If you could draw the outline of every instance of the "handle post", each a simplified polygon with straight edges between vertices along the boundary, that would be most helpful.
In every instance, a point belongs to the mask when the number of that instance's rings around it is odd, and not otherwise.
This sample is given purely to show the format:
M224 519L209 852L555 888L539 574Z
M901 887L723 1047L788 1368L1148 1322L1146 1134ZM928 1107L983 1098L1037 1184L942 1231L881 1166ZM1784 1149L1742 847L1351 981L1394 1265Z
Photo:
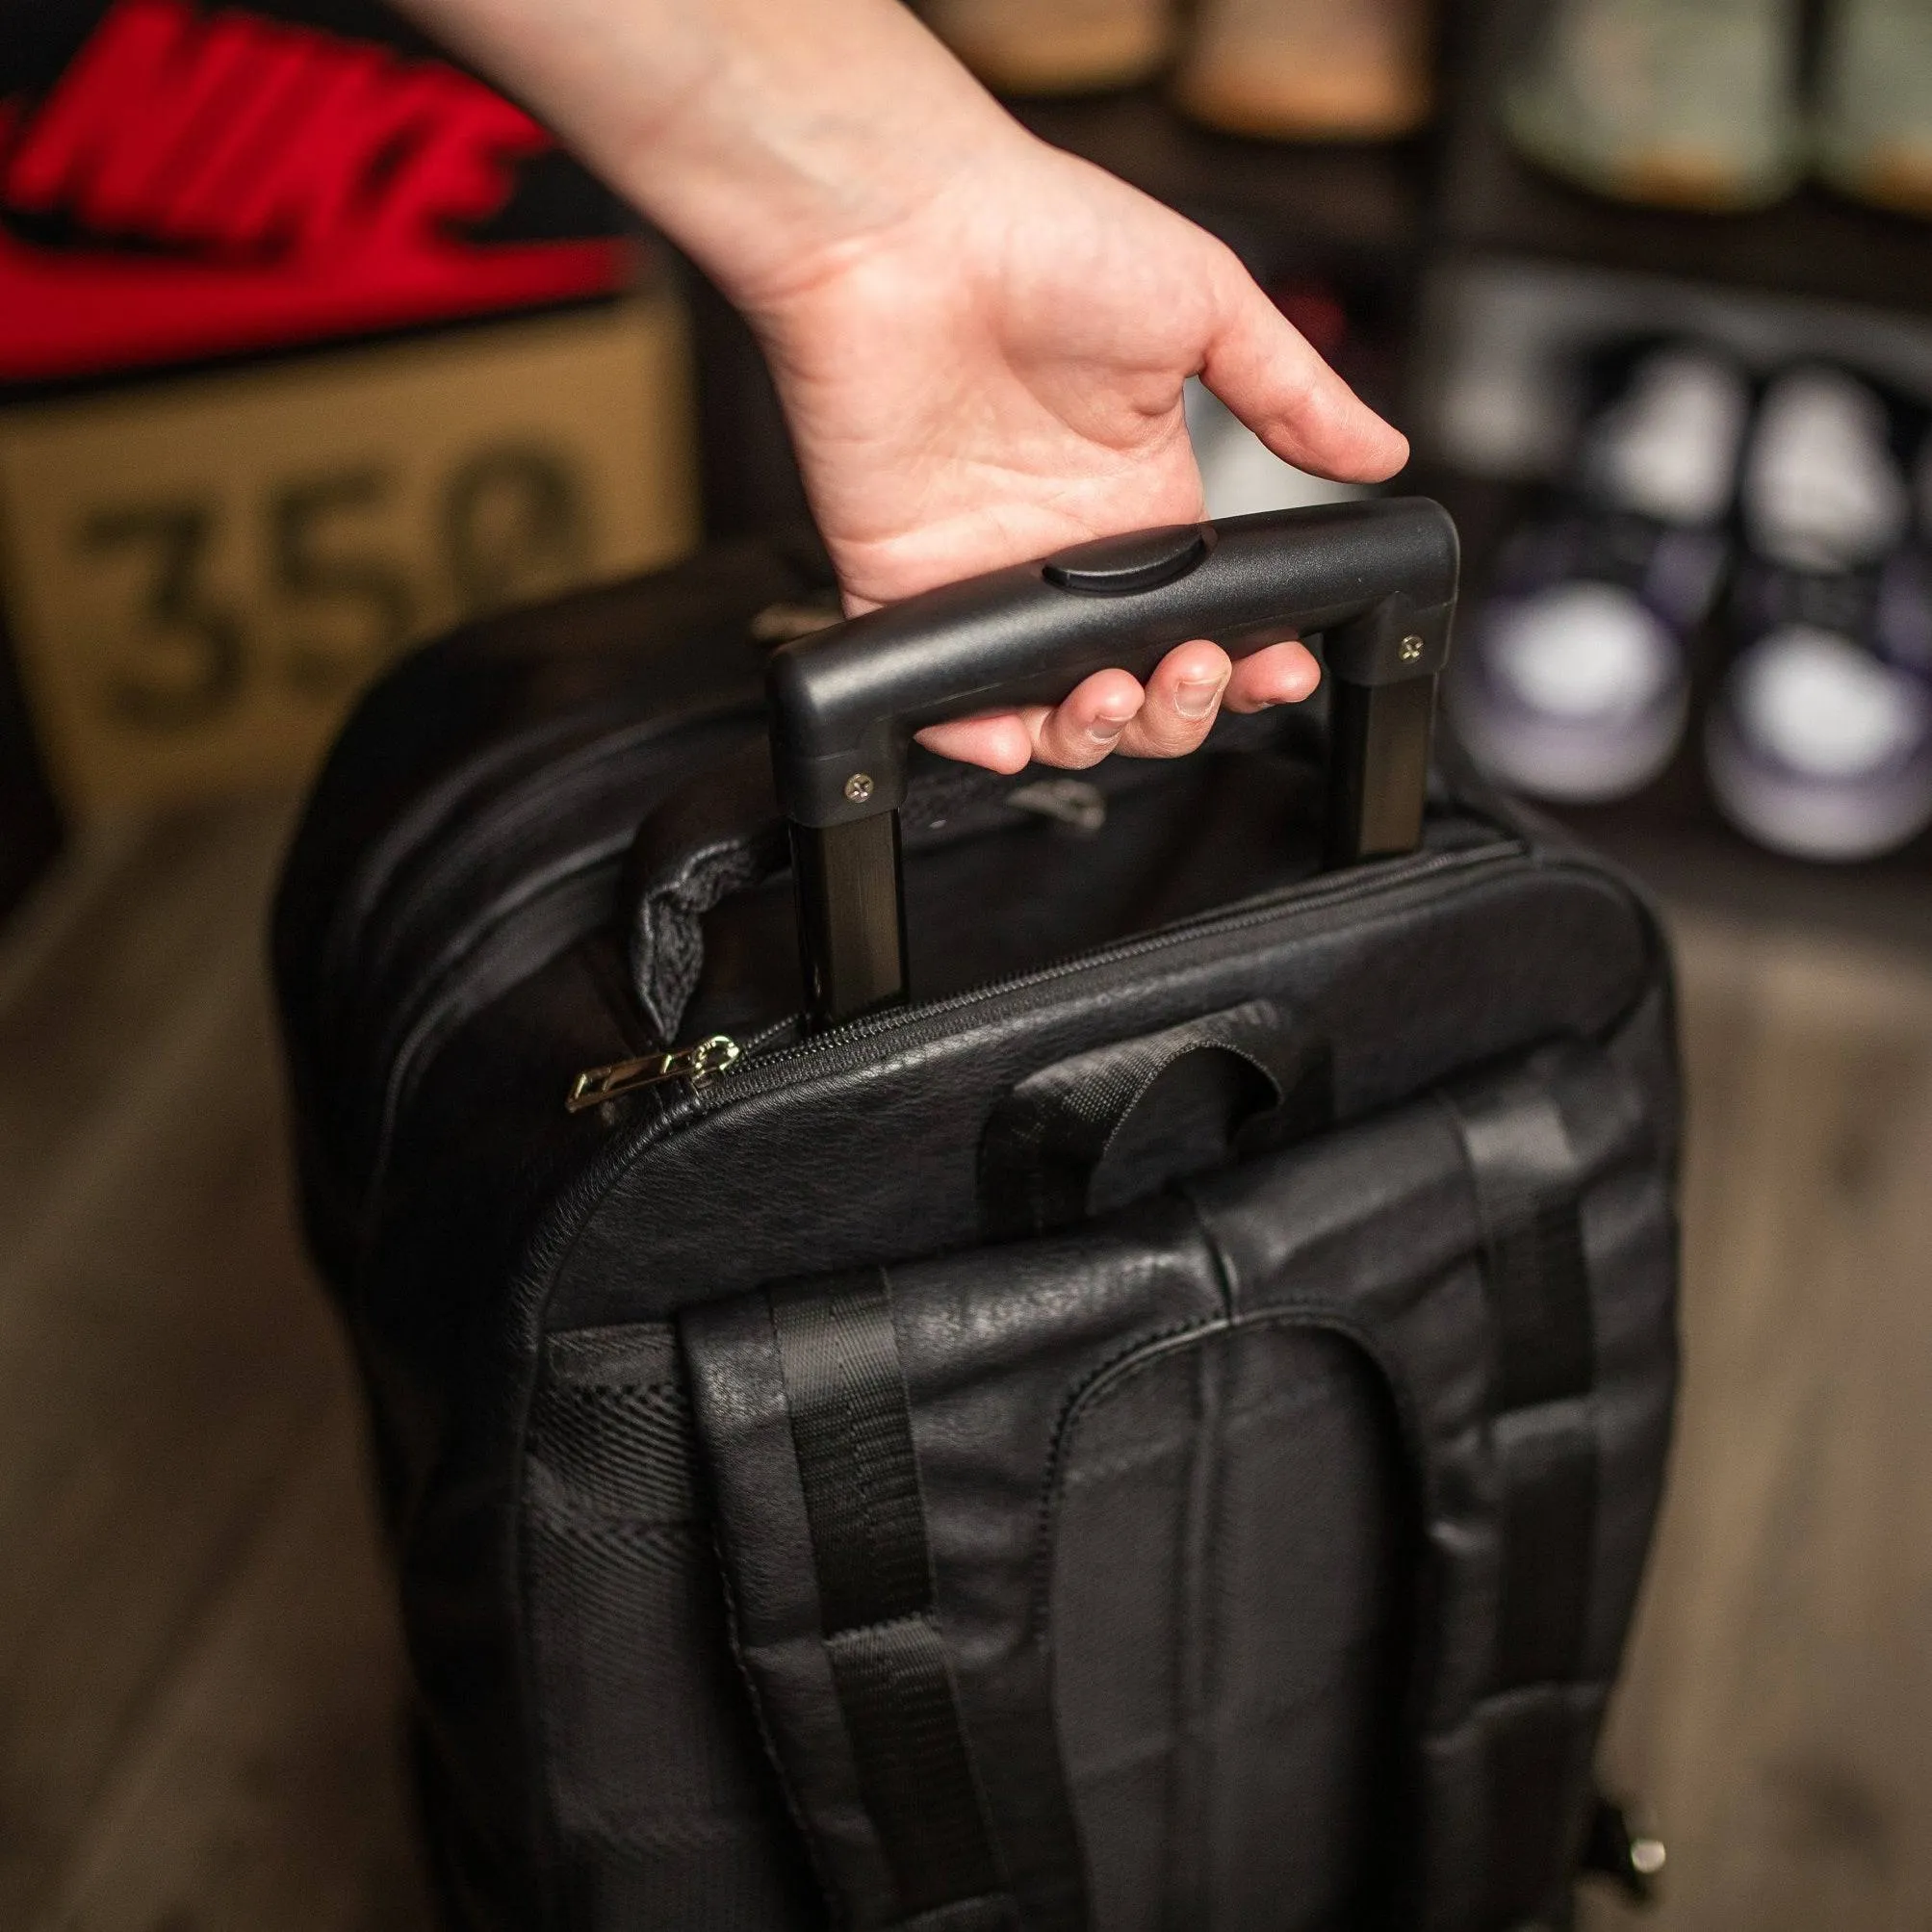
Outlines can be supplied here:
M1415 850L1422 838L1437 681L1434 675L1376 686L1330 675L1329 745L1324 863L1330 869Z
M1455 528L1441 507L1422 498L1337 504L1112 537L928 593L785 645L770 659L773 766L792 832L808 1027L816 1030L907 996L908 985L898 824L910 740L920 727L974 712L1059 700L1090 671L1118 663L1145 680L1171 648L1195 636L1212 636L1237 658L1292 636L1323 636L1332 718L1326 862L1333 866L1411 850L1421 838L1435 680L1447 657L1458 570Z
M790 823L808 1028L815 1032L906 998L909 988L898 811L894 810L827 828Z

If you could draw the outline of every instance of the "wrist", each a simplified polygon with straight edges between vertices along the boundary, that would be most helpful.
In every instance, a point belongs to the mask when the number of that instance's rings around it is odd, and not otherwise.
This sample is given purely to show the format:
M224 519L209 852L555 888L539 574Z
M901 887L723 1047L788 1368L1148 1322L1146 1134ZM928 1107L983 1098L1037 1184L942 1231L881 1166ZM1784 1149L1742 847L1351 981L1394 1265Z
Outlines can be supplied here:
M899 0L407 0L410 7L488 70L513 77L520 92L605 180L705 268L733 299L755 314L784 300L786 290L827 273L840 257L911 221L950 185L982 174L1006 150L1030 141Z
M994 167L1003 153L1030 140L897 0L815 0L809 6L772 8L769 0L712 0L715 13L744 15L723 23L713 59L651 125L639 127L616 167L616 186L700 263L732 298L754 316L771 313L858 253L914 224L947 191Z

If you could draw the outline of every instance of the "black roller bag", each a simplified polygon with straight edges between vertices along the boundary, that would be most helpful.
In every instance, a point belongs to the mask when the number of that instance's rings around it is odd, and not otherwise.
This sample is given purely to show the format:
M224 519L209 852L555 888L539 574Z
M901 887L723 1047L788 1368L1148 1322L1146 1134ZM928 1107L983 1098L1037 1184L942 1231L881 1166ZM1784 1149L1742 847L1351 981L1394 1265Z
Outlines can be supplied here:
M415 656L363 703L317 786L286 868L273 932L309 1232L366 1371L416 1685L425 1812L452 1924L595 1932L811 1927L1487 1931L1568 1922L1576 1873L1608 1834L1591 1763L1657 1510L1674 1388L1676 1094L1668 964L1653 914L1614 871L1428 760L1430 707L1455 595L1455 533L1434 504L1400 500L1176 528L1091 546L833 627L824 574L777 547L718 550L660 576L484 623ZM1326 702L1222 724L1195 758L997 780L908 749L932 719L1058 695L1101 662L1146 670L1174 642L1213 634L1238 653L1294 632L1324 638Z

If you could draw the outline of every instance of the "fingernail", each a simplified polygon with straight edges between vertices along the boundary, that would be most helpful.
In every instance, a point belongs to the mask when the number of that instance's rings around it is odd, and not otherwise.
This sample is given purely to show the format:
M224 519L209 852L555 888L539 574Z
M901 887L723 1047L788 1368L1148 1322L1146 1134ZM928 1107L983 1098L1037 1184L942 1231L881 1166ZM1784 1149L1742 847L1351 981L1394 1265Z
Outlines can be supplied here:
M1217 680L1182 682L1177 687L1174 700L1176 711L1184 719L1196 721L1205 717L1213 710L1220 698L1226 682L1225 678Z
M1116 720L1101 716L1087 727L1087 736L1095 744L1110 745L1117 741L1123 732L1126 720Z

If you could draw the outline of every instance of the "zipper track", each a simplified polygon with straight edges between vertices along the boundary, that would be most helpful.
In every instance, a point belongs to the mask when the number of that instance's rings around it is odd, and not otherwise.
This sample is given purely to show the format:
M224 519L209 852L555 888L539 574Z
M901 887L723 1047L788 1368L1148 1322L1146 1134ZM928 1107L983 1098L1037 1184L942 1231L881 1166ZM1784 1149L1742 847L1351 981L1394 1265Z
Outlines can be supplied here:
M744 1056L735 1067L695 1087L675 1114L708 1112L723 1101L786 1087L799 1069L829 1071L863 1063L865 1048L883 1037L899 1036L913 1045L958 1014L1074 976L1145 958L1200 940L1217 938L1275 922L1288 914L1317 912L1411 886L1441 874L1478 870L1528 856L1530 848L1522 838L1511 838L1394 863L1367 876L1360 872L1332 875L1326 887L1304 881L1225 913L1204 914L1157 932L934 1001L861 1018L800 1043L772 1051L761 1051L760 1042L796 1030L795 1017L742 1043Z
M396 971L423 932L441 932L450 905L486 863L492 870L514 861L517 846L576 796L604 796L632 770L647 775L667 739L691 728L717 733L759 714L758 704L742 700L699 708L582 742L566 770L519 768L508 784L486 799L389 916L364 916L347 941L356 967L342 971L339 984L359 987L359 1001L333 1021L333 1048L368 1069L364 1090L378 1097L375 1110L350 1130L344 1149L362 1217L379 1197L398 1122L445 1038L478 1004L472 993L478 983L497 990L603 925L634 823L619 835L592 837L550 857L543 884L484 913L477 908L470 937ZM385 857L385 897L425 846ZM429 826L428 844L449 821L446 811Z
M440 986L442 997L421 995L384 1038L394 1043L382 1056L381 1109L372 1140L363 1191L366 1204L379 1193L397 1125L444 1039L483 1002L476 996L480 984L484 1000L504 989L490 968L510 952L509 985L602 924L619 871L619 860L595 849L506 913L428 983L431 995Z
M352 968L370 926L381 924L385 903L400 876L432 845L455 815L480 795L482 811L526 786L561 739L576 739L571 749L578 752L595 739L597 719L571 717L550 722L544 729L488 748L456 766L413 799L358 863L340 895L324 936L321 978L324 985L352 985ZM625 721L613 707L605 722L620 729Z

